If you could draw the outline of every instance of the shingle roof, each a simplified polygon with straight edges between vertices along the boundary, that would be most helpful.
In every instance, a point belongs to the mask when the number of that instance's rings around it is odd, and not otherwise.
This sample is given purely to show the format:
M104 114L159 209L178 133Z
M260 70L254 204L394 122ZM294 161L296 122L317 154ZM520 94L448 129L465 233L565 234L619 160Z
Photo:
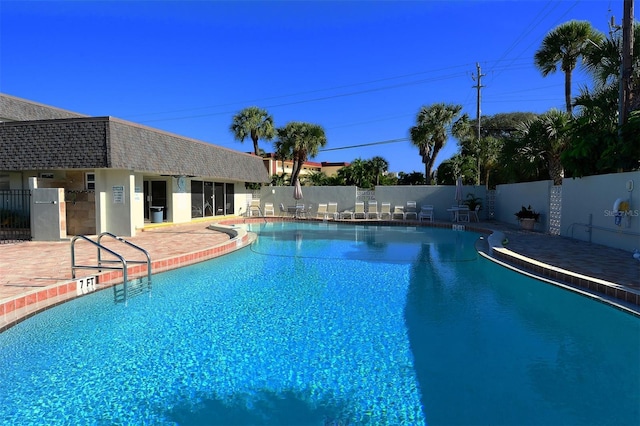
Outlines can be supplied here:
M106 145L107 140L106 121L87 118L37 121L25 121L0 123L0 170L9 171L34 170L43 169L104 168L109 167Z
M87 117L87 115L80 114L26 100L4 94L0 94L0 121L21 121L72 118Z
M0 124L0 170L11 171L42 169L70 169L103 168L126 169L142 172L176 175L187 175L222 180L269 183L268 173L260 157L235 151L200 141L194 140L110 117L88 117L47 120L6 122Z
M270 181L268 174L261 157L232 150L200 141L179 136L112 118L109 118L111 168L115 168L139 170L164 174L201 176L228 180L265 183Z

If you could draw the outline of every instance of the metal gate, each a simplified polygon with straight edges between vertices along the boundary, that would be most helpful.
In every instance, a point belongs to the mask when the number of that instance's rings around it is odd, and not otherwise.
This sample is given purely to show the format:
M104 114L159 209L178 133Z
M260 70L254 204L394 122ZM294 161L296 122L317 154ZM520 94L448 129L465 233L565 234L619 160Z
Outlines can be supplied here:
M0 190L0 244L31 240L30 216L31 196L31 190Z

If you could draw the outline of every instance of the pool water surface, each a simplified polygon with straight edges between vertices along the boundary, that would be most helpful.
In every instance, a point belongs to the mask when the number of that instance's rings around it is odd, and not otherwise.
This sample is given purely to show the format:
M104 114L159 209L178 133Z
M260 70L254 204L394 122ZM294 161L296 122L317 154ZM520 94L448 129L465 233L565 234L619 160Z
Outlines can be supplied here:
M640 319L603 304L512 272L477 255L474 246L479 234L434 228L382 227L300 223L269 223L245 225L260 236L250 248L192 266L153 276L153 295L132 298L127 305L113 303L113 292L106 290L75 300L28 319L0 335L0 419L7 424L355 425L486 424L638 424L640 417Z

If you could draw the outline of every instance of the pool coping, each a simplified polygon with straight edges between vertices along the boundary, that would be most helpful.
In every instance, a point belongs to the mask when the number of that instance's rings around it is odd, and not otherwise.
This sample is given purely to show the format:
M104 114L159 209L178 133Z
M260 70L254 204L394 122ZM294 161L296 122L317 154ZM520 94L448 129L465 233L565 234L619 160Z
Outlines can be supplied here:
M631 314L640 318L640 291L623 286L612 282L578 273L541 262L514 252L503 246L502 242L505 240L505 234L501 231L491 230L487 237L487 251L477 248L478 254L502 266L522 274L527 275L539 280L580 294Z
M515 271L600 301L634 315L640 318L640 292L614 283L559 268L521 255L503 247L504 232L470 224L453 224L446 222L421 222L402 220L350 220L332 221L332 222L384 226L434 227L481 233L485 237L488 245L486 251L478 247L476 249L480 255L502 266ZM122 271L105 271L54 284L31 291L6 301L0 304L0 333L38 313L90 293L79 282L95 276L95 286L91 289L97 291L106 289L122 282ZM279 222L298 221L293 218L267 217L255 218L230 218L208 225L209 229L228 234L231 239L208 248L151 262L152 274L164 272L215 258L248 246L257 238L256 234L246 231L239 223ZM146 276L147 270L146 265L133 265L127 268L128 277L135 278ZM310 222L326 222L321 219L308 218L304 220Z
M0 333L41 312L82 296L110 288L122 282L123 271L111 270L80 276L75 279L63 281L33 290L0 303ZM229 240L205 249L194 251L177 256L151 261L152 274L160 273L212 259L232 252L250 245L257 238L256 234L248 232L240 227L218 223L213 223L207 227L212 230L225 233L231 236ZM128 278L132 279L147 276L147 264L138 264L127 267ZM91 277L95 277L94 285L88 286L91 290L87 291L87 286L83 285Z

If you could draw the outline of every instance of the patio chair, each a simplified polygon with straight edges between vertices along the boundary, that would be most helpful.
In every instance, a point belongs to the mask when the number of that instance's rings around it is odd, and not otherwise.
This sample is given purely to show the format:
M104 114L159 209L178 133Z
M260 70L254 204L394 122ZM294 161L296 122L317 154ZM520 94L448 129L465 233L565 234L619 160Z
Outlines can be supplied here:
M391 215L391 219L393 220L398 218L404 220L405 217L404 206L400 206L396 205Z
M252 199L249 205L248 210L248 216L250 217L255 215L256 216L262 216L262 210L260 204L260 200L258 199Z
M411 216L416 220L418 219L418 214L417 210L416 203L415 201L407 201L407 203L405 211L405 219L409 219L410 215Z
M368 206L367 219L371 219L373 215L377 219L379 219L378 205L377 201L370 201L368 202Z
M334 220L337 220L339 215L338 211L337 204L336 202L329 202L328 205L327 211L328 215L333 217Z
M386 215L387 219L391 219L391 207L390 203L383 202L381 205L380 215L380 219L384 219Z
M281 216L285 216L294 217L295 215L295 209L289 209L286 207L285 207L283 203L280 203L280 212Z
M307 215L311 213L312 205L311 203L307 206L304 205L306 204L298 203L296 205L296 217L299 218L307 218Z
M265 203L264 214L266 216L275 216L275 212L274 208L273 203Z
M327 215L327 204L325 203L320 203L319 205L318 203L318 208L316 214L316 218L321 219L325 219L326 221Z
M426 220L430 220L432 223L434 219L433 212L433 205L422 205L420 211L418 215L418 219L421 221Z
M459 206L457 212L457 221L460 222L469 222L470 218L469 210L468 206L464 205L466 206Z
M355 210L353 214L353 219L357 219L359 216L363 219L365 219L366 215L364 207L364 202L356 202L355 205Z

